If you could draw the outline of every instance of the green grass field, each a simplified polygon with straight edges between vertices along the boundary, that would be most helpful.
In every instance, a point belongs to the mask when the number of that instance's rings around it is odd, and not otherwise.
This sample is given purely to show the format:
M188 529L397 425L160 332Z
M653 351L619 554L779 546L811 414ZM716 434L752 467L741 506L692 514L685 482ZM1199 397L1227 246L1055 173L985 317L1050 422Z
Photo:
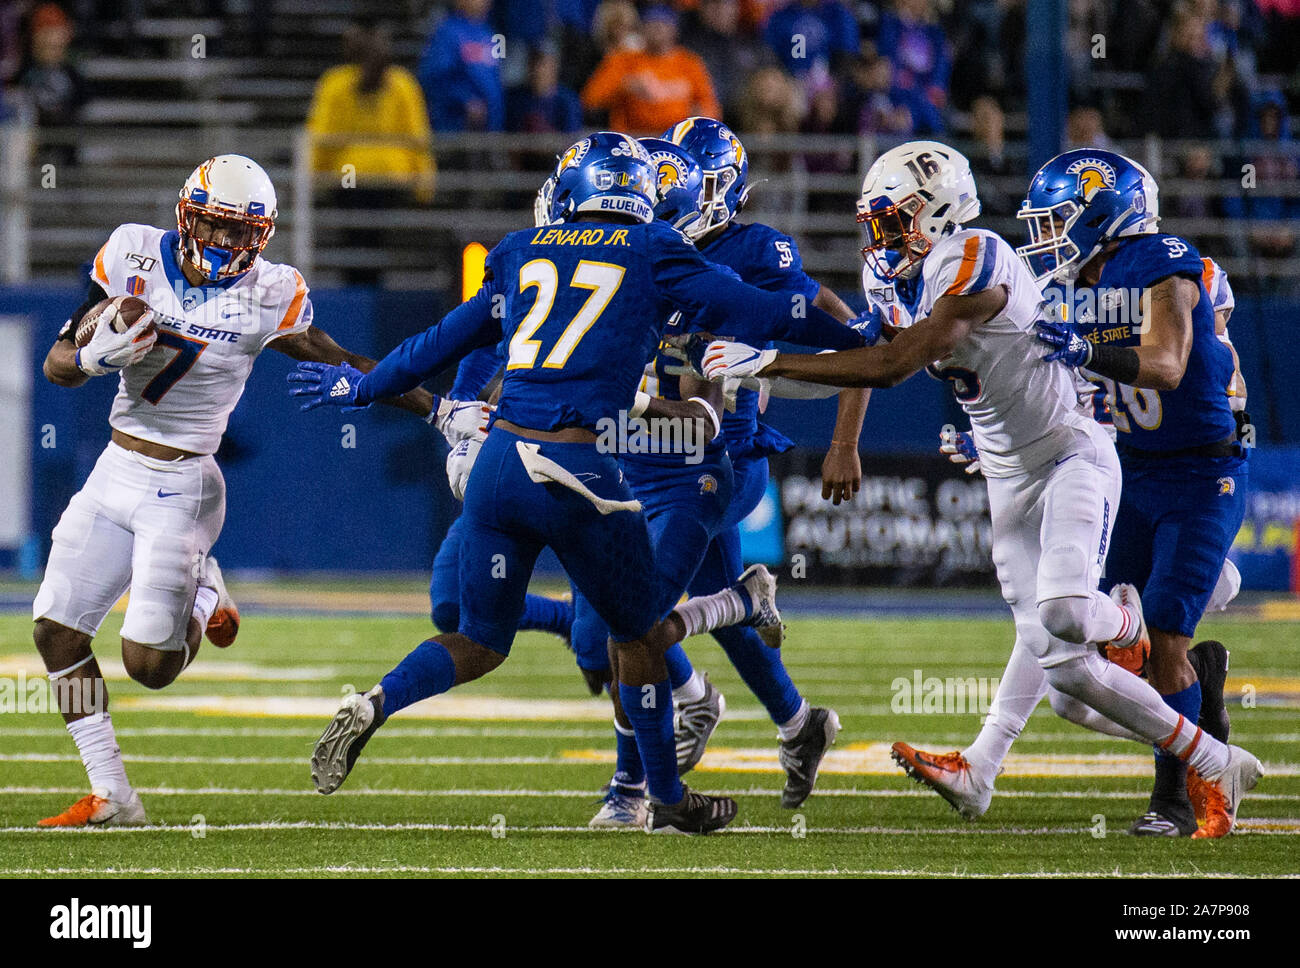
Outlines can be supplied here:
M976 734L976 714L901 714L890 709L895 678L999 675L1012 641L1010 621L789 618L788 665L810 700L837 708L845 726L816 793L796 814L780 809L775 731L711 639L691 640L687 649L727 695L728 712L690 783L700 790L736 794L741 814L731 829L703 839L587 830L613 759L607 705L588 698L571 659L556 638L521 634L510 662L484 680L394 717L376 736L343 789L328 798L314 793L307 764L312 746L346 687L367 688L429 631L420 617L303 617L248 614L238 643L225 653L205 645L196 663L170 688L153 694L122 678L116 645L120 616L109 616L98 642L128 769L156 826L137 830L43 831L32 826L85 793L85 772L56 714L0 714L0 876L92 875L329 876L355 870L382 876L731 875L1032 876L1295 875L1300 831L1300 623L1241 620L1205 622L1200 635L1220 638L1233 650L1229 689L1234 738L1261 757L1270 773L1242 807L1240 831L1223 842L1155 841L1126 837L1122 830L1146 806L1150 756L1136 745L1091 734L1056 718L1044 702L1018 744L991 810L979 824L962 821L938 797L903 777L886 758L894 739L937 750L959 748ZM0 677L41 674L25 616L0 615ZM1242 708L1243 686L1255 702Z

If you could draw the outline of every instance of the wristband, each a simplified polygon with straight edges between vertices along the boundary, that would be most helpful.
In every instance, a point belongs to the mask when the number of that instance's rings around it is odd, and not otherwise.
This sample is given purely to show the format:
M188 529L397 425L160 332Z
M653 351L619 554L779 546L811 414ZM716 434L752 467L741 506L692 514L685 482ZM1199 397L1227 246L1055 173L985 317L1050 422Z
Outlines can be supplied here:
M1137 379L1140 367L1140 362L1137 352L1131 347L1121 347L1109 345L1094 345L1090 343L1091 357L1083 366L1099 376L1113 379L1120 383L1133 386Z
M641 417L647 409L652 399L648 393L638 390L635 395L633 404L628 412L628 416L633 419Z
M444 399L437 394L431 394L432 398L430 413L424 418L425 422L435 427L439 417L439 412Z
M713 425L713 432L709 439L711 440L717 437L721 430L721 425L720 420L714 407L706 400L700 397L690 397L687 402L697 403L702 406L706 411Z

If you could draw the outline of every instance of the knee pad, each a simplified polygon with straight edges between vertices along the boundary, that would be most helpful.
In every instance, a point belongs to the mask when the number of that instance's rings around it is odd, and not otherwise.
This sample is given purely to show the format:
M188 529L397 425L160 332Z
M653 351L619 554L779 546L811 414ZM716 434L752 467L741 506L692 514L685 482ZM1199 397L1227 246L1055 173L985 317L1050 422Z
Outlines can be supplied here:
M1039 563L1037 582L1037 597L1039 601L1085 595L1097 586L1094 563L1081 544L1065 543L1043 549Z
M129 606L121 632L121 638L160 651L179 651L186 646L186 634L191 611L186 611L183 617L179 618L168 608L161 604L137 602Z
M1091 599L1087 597L1069 596L1049 599L1038 603L1039 619L1043 626L1052 636L1071 643L1087 643L1092 607Z

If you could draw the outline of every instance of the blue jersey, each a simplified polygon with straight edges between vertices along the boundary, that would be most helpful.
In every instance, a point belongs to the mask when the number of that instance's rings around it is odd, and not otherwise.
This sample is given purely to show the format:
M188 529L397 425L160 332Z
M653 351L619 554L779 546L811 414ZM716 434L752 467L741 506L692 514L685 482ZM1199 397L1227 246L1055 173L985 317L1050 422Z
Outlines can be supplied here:
M658 345L666 321L678 308L712 332L735 331L740 338L761 334L821 348L843 349L861 345L860 335L814 307L792 313L791 294L764 291L729 278L705 261L685 237L664 222L624 225L595 221L579 221L554 227L531 228L507 235L487 256L484 282L478 293L424 333L408 338L358 381L355 398L360 405L409 390L478 347L499 343L506 364L496 416L530 429L548 431L577 426L598 432L600 424L631 405L645 366Z
M733 221L700 249L709 260L733 269L745 283L764 289L799 293L811 304L820 290L820 284L804 271L798 247L794 239L762 223L739 223ZM723 429L728 442L741 450L748 449L759 432L758 413L758 392L748 389L737 391L735 410L723 416Z
M1142 292L1174 274L1194 280L1202 292L1192 314L1192 344L1183 378L1175 390L1135 388L1097 377L1105 385L1121 450L1154 452L1184 450L1233 438L1237 427L1226 396L1234 371L1231 351L1216 337L1213 305L1201 282L1204 266L1196 249L1183 239L1165 233L1119 239L1119 248L1104 265L1097 286L1083 292L1091 297L1091 318L1086 310L1076 314L1075 322L1097 343L1136 347L1142 338L1132 324Z
M480 398L484 390L501 368L503 362L497 346L479 348L466 355L459 364L454 383L449 393L450 400L472 400Z

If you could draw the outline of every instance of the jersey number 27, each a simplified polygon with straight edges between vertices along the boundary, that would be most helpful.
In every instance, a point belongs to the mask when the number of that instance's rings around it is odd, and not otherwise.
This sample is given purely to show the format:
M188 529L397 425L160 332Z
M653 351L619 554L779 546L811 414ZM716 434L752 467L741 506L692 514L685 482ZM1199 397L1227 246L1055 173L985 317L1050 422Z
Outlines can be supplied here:
M576 347L606 308L620 287L625 271L624 267L608 263L583 260L577 264L569 283L570 287L589 290L591 294L564 329L541 363L544 368L563 368ZM521 265L519 273L519 289L521 293L531 287L538 290L533 306L521 322L510 341L507 369L531 368L535 365L542 346L542 340L533 338L549 317L559 289L558 267L549 259L536 259Z

